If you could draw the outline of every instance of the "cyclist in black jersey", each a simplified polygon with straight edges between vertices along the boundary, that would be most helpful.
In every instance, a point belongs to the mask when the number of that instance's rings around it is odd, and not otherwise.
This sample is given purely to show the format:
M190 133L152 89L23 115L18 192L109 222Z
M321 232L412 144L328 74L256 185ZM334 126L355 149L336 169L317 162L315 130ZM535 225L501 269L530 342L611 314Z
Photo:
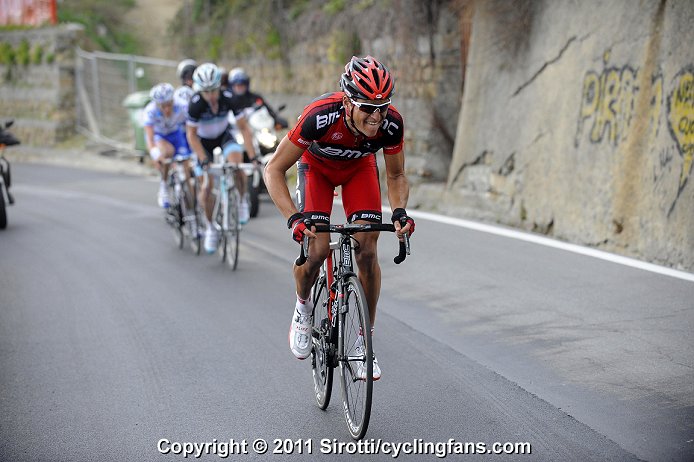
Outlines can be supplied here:
M243 107L232 99L231 93L220 91L222 75L217 66L211 63L206 63L199 66L193 74L194 88L196 92L189 103L186 127L187 138L191 149L195 152L200 166L204 167L213 160L213 152L216 147L221 148L224 159L234 163L243 163L243 148L235 142L229 120L230 112L235 116L237 125L244 138L244 145L251 161L256 161L256 155L252 140L252 132L243 114ZM205 188L201 188L200 199L208 221L204 244L205 250L211 254L216 250L219 237L218 232L212 224L212 210L214 202L211 193L214 181L211 177ZM246 175L239 169L236 178L242 197L239 209L239 221L244 225L250 217L247 193Z

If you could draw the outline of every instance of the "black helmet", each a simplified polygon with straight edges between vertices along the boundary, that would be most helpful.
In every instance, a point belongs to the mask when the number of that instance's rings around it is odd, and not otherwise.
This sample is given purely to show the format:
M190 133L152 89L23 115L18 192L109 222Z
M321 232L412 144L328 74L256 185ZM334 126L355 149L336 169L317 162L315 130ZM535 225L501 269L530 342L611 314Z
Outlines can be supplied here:
M194 72L197 66L196 60L191 59L184 59L178 64L177 69L177 74L183 83L184 82L192 78Z

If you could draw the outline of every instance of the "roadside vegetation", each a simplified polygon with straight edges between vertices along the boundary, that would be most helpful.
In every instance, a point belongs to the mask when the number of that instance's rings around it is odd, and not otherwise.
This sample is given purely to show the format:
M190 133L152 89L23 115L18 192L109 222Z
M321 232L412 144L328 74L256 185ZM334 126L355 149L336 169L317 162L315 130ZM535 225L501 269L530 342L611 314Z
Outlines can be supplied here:
M135 37L134 33L125 27L122 19L129 10L135 6L135 0L64 0L58 3L58 22L72 22L84 25L85 29L85 42L81 45L90 52L95 50L131 54L138 54L140 50L140 45Z

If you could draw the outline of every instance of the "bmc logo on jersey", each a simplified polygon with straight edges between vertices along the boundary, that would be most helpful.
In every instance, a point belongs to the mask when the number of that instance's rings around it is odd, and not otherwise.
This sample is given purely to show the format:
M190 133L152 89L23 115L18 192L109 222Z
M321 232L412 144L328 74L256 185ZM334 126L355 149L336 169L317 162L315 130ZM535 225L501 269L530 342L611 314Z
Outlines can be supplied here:
M339 112L335 111L325 115L316 115L316 128L319 129L331 124L335 122L339 117Z
M395 131L399 129L399 125L393 122L386 119L385 118L383 122L381 128L385 131L391 135L395 135Z
M335 132L331 137L332 140L335 141L339 140L343 138L343 134L339 132Z
M327 156L336 157L348 158L353 159L363 157L371 153L354 150L345 149L347 150L331 147L325 147L321 149Z

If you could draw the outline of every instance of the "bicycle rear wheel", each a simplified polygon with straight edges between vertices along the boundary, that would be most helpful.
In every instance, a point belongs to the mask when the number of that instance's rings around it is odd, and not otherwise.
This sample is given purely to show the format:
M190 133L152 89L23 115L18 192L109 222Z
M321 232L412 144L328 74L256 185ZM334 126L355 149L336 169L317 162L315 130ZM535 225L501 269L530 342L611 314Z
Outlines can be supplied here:
M197 201L197 179L186 180L184 191L184 198L187 208L184 218L185 224L190 241L190 245L193 252L197 255L201 254L202 242L202 213ZM191 181L193 182L192 191L191 190Z
M313 316L312 339L313 346L311 361L315 395L317 403L320 409L325 410L330 402L334 370L332 362L335 354L334 344L330 341L331 337L332 324L329 318L330 302L330 296L324 272L321 270L321 275L314 284L310 298L314 307Z
M340 369L344 414L351 436L355 439L362 439L367 430L371 411L373 380L373 358L369 312L362 286L356 276L350 276L344 284L344 306L342 310L342 330L339 337ZM358 373L360 369L364 370L364 377L360 377Z
M240 238L239 209L239 195L238 190L234 189L229 192L228 209L228 228L225 233L224 244L227 263L232 270L236 270L238 264L239 242Z

